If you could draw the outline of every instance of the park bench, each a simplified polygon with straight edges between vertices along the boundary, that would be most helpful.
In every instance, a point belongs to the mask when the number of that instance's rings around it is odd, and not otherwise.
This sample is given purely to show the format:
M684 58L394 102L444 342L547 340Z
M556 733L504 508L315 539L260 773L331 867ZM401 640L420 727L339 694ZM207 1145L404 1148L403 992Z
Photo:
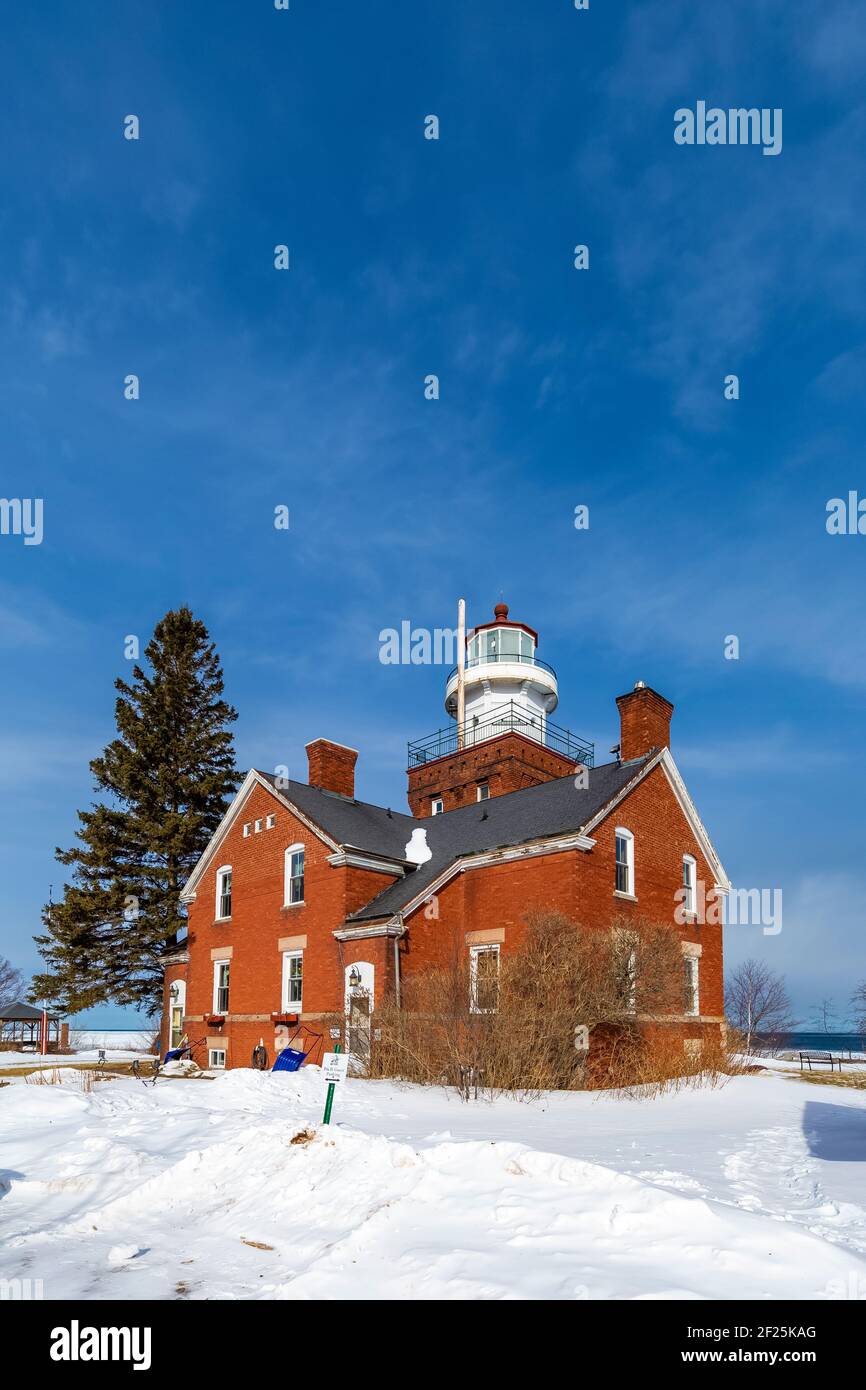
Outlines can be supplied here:
M841 1059L836 1058L832 1053L821 1051L799 1051L800 1068L802 1072L804 1068L804 1062L808 1064L808 1068L811 1072L813 1062L829 1064L831 1072L835 1065L838 1065L840 1074L842 1069L841 1063Z

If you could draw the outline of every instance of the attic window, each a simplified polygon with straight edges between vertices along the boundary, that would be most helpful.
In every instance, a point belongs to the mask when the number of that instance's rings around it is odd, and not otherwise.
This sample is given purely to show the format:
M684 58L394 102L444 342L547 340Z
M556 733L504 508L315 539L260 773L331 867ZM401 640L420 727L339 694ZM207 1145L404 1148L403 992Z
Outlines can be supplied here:
M440 797L433 797L431 803L431 814L434 815L442 814L444 808L443 803L443 799Z
M260 818L255 821L255 833L260 833L262 829L262 821Z
M481 802L490 798L490 792L489 783L485 782L478 785L477 790L477 801Z
M270 814L266 817L265 828L268 829L274 828L276 822L276 818L275 814Z
M248 837L251 832L251 823L245 823L243 826L243 834L244 838Z

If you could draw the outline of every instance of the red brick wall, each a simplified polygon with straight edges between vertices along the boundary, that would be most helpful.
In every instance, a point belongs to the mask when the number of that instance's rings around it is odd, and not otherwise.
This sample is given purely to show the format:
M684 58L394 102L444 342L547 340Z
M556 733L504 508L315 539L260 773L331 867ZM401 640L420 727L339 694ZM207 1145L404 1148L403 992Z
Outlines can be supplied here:
M401 960L405 976L434 964L448 964L455 948L465 950L466 931L505 928L504 952L515 949L524 933L524 919L530 910L548 908L564 912L581 925L593 928L607 927L616 918L643 918L675 925L676 893L682 886L682 855L691 853L697 861L697 875L709 893L715 881L661 768L657 768L592 832L597 846L590 852L577 850L509 862L465 873L448 883L437 897L438 920L430 920L421 908L407 921L408 937ZM700 970L700 1016L719 1017L723 1014L722 931L720 924L676 926L682 940L702 946ZM615 829L621 824L635 835L635 903L615 896Z
M281 938L305 935L303 1017L319 1032L323 1026L317 1015L343 1012L344 968L357 960L374 964L376 997L394 988L393 938L380 937L340 944L332 935L349 914L384 889L392 878L369 870L331 867L326 860L331 851L262 788L255 788L203 877L190 912L189 967L173 966L167 972L167 983L187 973L187 1028L191 1038L221 1035L226 1040L228 1066L249 1066L252 1049L262 1037L273 1060L278 1041L271 1015L281 1008ZM616 918L640 917L672 924L682 881L682 856L690 852L698 862L698 877L710 891L714 880L661 768L657 768L592 832L597 846L590 852L576 850L511 861L458 875L436 897L437 918L422 906L407 920L408 931L400 945L401 972L405 977L467 950L465 932L504 928L503 952L515 949L523 934L526 914L534 908L559 909L587 928L604 928ZM678 927L681 940L701 945L700 1016L719 1019L723 1012L722 945L720 925ZM213 970L211 950L232 946L229 1020L220 1031L203 1022L212 1009ZM615 826L626 826L635 835L635 903L615 896ZM283 857L286 846L300 840L306 847L305 906L283 908ZM233 866L232 922L214 923L216 869L227 862ZM277 817L275 828L243 838L242 825L273 812ZM695 1023L682 1023L684 1035L694 1035ZM196 1059L207 1061L203 1048Z
M253 1047L263 1038L272 1060L278 1043L272 1015L281 1009L282 965L281 939L305 935L302 1016L316 1032L323 1027L317 1016L342 1009L344 965L353 959L375 959L368 951L346 956L333 934L350 912L393 883L393 875L327 864L333 851L262 787L255 787L208 865L189 909L189 966L168 967L165 985L180 977L187 977L186 1014L189 1038L218 1037L227 1048L227 1066L249 1066ZM222 1028L209 1027L204 1020L213 1012L213 950L231 947L229 1018ZM305 904L284 907L284 851L289 845L302 842L305 847ZM232 865L232 917L227 923L215 920L216 870L227 863ZM265 819L270 814L277 816L274 828L243 836L243 824ZM206 1047L197 1051L195 1060L206 1061ZM167 1028L167 1007L163 1023L163 1041Z
M483 782L488 782L491 797L507 793L567 775L574 770L574 760L517 733L509 733L409 770L408 802L413 815L421 818L431 815L431 798L442 796L444 812L477 801L477 786Z

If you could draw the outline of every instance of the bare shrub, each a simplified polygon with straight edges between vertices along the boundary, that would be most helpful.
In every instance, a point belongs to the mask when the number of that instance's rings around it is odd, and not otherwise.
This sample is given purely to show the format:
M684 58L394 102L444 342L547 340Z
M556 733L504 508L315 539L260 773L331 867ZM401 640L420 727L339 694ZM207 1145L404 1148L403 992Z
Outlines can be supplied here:
M696 1076L706 1070L707 1060L687 1055L681 1038L660 1027L647 1034L647 1021L683 1012L683 978L680 939L674 928L642 920L616 923L611 930L583 929L560 913L544 912L530 916L520 948L500 958L498 977L473 975L466 952L457 950L448 964L408 977L403 984L401 1009L388 999L375 1010L376 1040L371 1047L367 1075L453 1086L464 1099L501 1090L529 1098L544 1090L655 1085ZM591 1042L588 1054L575 1048L576 1026L587 1028Z

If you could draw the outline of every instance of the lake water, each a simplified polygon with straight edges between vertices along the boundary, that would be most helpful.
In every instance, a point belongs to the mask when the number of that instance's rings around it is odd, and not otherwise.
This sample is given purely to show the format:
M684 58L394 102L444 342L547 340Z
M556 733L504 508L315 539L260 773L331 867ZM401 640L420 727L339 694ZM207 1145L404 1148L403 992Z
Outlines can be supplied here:
M843 1052L866 1052L866 1038L856 1033L793 1032L785 1036L785 1050L798 1051L827 1051L836 1053Z

